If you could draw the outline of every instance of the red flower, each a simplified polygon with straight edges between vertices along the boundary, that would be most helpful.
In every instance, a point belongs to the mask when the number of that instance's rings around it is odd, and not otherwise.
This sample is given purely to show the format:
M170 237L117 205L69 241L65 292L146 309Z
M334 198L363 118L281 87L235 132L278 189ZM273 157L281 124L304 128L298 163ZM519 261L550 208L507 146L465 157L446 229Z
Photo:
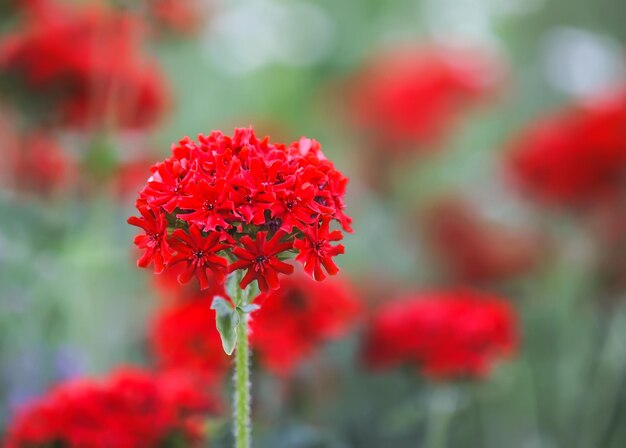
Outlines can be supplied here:
M75 173L75 162L64 151L52 134L44 130L32 131L26 136L13 135L11 136L3 135L3 148L7 151L3 154L6 164L6 176L17 189L32 191L42 195L46 195L61 190L68 185Z
M227 260L215 254L229 246L220 243L220 234L215 232L209 234L208 236L204 237L198 227L194 225L190 225L188 233L180 229L175 230L171 238L168 240L171 247L177 252L171 260L170 264L174 265L180 262L186 263L186 269L178 276L180 283L187 283L195 276L199 279L201 289L205 289L209 287L209 273L214 273L222 278L226 274L227 266Z
M433 205L427 212L425 226L425 239L444 269L453 279L464 282L489 282L507 280L527 273L537 266L545 252L545 244L537 234L526 229L516 229L488 220L469 204L458 198L449 198Z
M163 446L172 437L181 439L185 446L199 446L203 437L197 422L207 412L213 413L221 407L212 394L189 376L180 374L154 375L133 369L123 369L100 381L80 380L60 385L38 401L23 410L9 427L5 443L7 448L19 448L27 446L49 446L56 445L76 447L101 448L114 446L122 448L157 447Z
M280 289L261 294L256 300L262 307L251 316L251 342L254 350L263 366L280 375L288 375L298 363L306 359L324 342L340 337L353 324L361 309L360 303L349 285L337 280L321 283L313 281L299 272L282 283Z
M188 160L183 158L182 160L175 157L153 167L153 175L149 178L146 186L142 192L141 197L146 198L151 205L160 206L168 213L172 213L178 206L179 202L184 195L187 185L189 182Z
M183 34L192 34L202 25L203 13L201 6L205 5L204 2L189 0L147 0L147 4L150 16L157 22L157 32L163 29Z
M300 223L309 224L313 224L316 220L315 216L319 213L315 210L319 205L314 201L315 195L315 188L310 184L303 185L297 178L293 189L278 190L276 193L276 200L271 207L271 215L279 224L279 228L289 233L292 232L294 227L298 227Z
M164 270L165 264L169 262L172 255L170 247L167 240L167 222L165 214L157 210L156 212L147 206L143 205L138 205L138 209L142 217L130 217L127 222L132 225L142 228L146 234L137 235L134 240L135 245L141 249L146 249L141 258L137 262L137 266L145 268L154 262L155 273L160 273Z
M152 175L141 192L139 202L163 213L170 229L177 229L168 241L175 254L166 265L166 270L185 259L188 267L179 277L180 281L188 281L195 273L205 289L211 269L217 270L218 282L223 280L224 260L200 263L203 269L196 269L195 255L200 247L203 255L207 253L201 242L208 240L213 253L223 250L225 256L236 259L228 270L247 269L240 287L245 287L256 279L262 291L279 288L279 274L290 274L294 268L281 260L282 252L298 248L303 251L299 258L306 266L306 271L319 281L325 278L322 266L331 274L338 270L331 257L343 252L343 246L331 246L329 242L341 239L341 231L328 232L331 220L337 220L345 231L350 231L350 219L345 213L344 199L347 180L324 156L317 141L304 138L287 146L270 143L268 138L259 141L251 129L236 129L231 138L217 131L193 141L187 137L172 147L172 156L152 167ZM267 242L268 235L275 235Z
M6 37L0 46L0 71L15 80L27 91L52 105L56 112L47 115L58 117L60 124L74 126L91 126L116 125L124 127L141 128L154 124L164 112L167 102L163 79L155 63L145 58L141 53L140 30L142 24L127 14L100 6L71 7L57 2L39 1L34 3L24 21L15 33Z
M426 294L417 294L386 304L378 310L371 323L365 343L365 359L372 368L387 368L404 364L415 365L427 376L437 379L450 379L460 377L481 377L487 375L496 359L513 353L517 345L517 335L514 312L506 301L493 297L467 291L446 291Z
M514 144L510 157L511 172L520 186L543 202L568 206L583 206L615 196L623 189L626 176L626 93L609 101L604 101L592 106L579 107L539 121L526 130Z
M183 210L192 210L192 213L183 213L176 215L181 219L194 224L203 229L204 233L218 228L225 229L231 226L225 219L232 218L234 206L233 202L227 199L228 193L225 181L220 179L213 186L203 180L196 184L190 185L186 193L188 195L179 200L178 207Z
M160 367L168 371L173 370L191 371L202 375L211 384L221 380L228 371L230 364L230 360L223 350L221 340L215 324L215 313L211 308L212 297L196 294L191 296L187 296L185 301L176 304L159 312L153 324L151 335L152 346Z
M144 155L138 157L120 162L113 173L111 185L113 192L117 195L122 198L128 197L132 194L133 195L145 185L146 174L153 161Z
M331 241L338 241L342 239L343 235L339 230L329 231L330 220L324 218L320 223L305 231L305 238L298 240L294 243L294 248L301 251L295 259L302 263L306 272L316 280L321 281L327 278L322 266L330 276L338 273L339 269L333 261L332 257L344 253L344 246L340 244L335 246L330 244Z
M356 126L374 140L376 146L387 151L404 151L418 144L431 144L445 135L457 119L460 112L493 90L494 84L501 76L501 69L484 55L477 52L440 47L416 49L403 49L379 56L372 60L351 84L349 100L351 117Z
M244 235L240 240L243 247L235 247L231 252L239 259L230 265L230 272L239 269L248 269L240 284L242 289L247 287L252 281L256 280L260 290L264 293L270 289L278 289L280 285L278 279L278 273L289 274L293 273L293 266L281 261L277 256L286 251L292 249L293 243L289 241L282 242L280 241L287 234L283 231L279 231L267 242L267 232L261 232L257 233L256 240L252 240L248 235Z

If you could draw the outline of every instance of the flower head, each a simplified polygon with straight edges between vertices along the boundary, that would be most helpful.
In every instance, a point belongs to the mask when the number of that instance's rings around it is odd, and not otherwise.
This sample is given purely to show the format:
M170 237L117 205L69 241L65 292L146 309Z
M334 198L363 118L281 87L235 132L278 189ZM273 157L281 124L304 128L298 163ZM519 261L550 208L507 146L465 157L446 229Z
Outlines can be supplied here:
M626 122L626 93L607 101L600 101L592 106L581 106L543 119L533 124L514 142L509 158L510 172L517 183L534 197L545 203L576 207L583 206L614 196L623 188L626 175L626 132L624 126Z
M361 305L350 285L338 278L324 282L316 282L299 272L284 280L279 290L272 290L258 296L257 303L261 305L261 309L253 314L251 322L252 333L251 342L261 364L279 375L288 375L302 361L313 354L318 347L325 342L339 337L354 324L361 310Z
M427 145L440 140L457 120L459 113L493 91L495 82L501 78L501 68L492 60L479 52L434 46L414 49L403 49L377 56L359 74L350 86L348 100L352 121L362 132L366 132L378 147L393 151L404 151L408 148L414 148L416 144Z
M0 45L0 73L16 81L40 101L46 101L56 113L52 115L63 125L85 127L112 124L127 128L144 128L156 123L166 109L167 99L164 82L156 63L143 56L139 39L141 23L129 14L92 4L78 7L73 7L57 1L37 1L32 4L21 28L5 37Z
M76 163L63 149L53 134L46 130L31 131L26 135L8 135L10 123L2 123L4 117L0 117L0 132L2 133L4 154L4 169L0 169L2 176L18 189L32 191L42 195L48 195L57 191L64 191L74 178L76 174Z
M210 306L212 297L204 296L199 292L183 301L160 310L152 324L151 339L152 347L160 368L166 371L188 371L196 373L204 378L211 384L221 380L228 371L230 364L229 358L223 351L219 334L216 328L214 312Z
M180 438L185 445L192 445L202 441L203 437L201 419L205 413L218 411L221 405L210 392L190 376L182 374L153 374L134 369L122 369L102 380L79 380L58 386L49 393L20 412L7 430L6 448L18 448L26 446L67 446L100 447L114 446L124 448L159 447L172 437Z
M347 180L322 154L319 143L305 138L288 145L270 143L268 138L259 141L251 129L236 129L231 138L218 131L199 136L197 141L185 138L172 148L172 156L154 166L150 177L137 202L137 207L144 218L130 218L129 223L142 227L147 233L136 239L136 244L146 251L139 265L145 267L154 260L156 271L167 270L184 263L185 268L178 277L183 284L197 277L203 289L210 287L209 274L221 281L227 271L246 270L239 285L243 288L256 281L262 292L278 288L280 275L292 274L294 267L285 260L294 255L305 267L305 271L317 280L323 280L327 274L336 274L339 270L331 258L343 252L343 246L329 244L342 238L342 230L329 230L334 220L346 231L350 231L350 219L345 213L344 197ZM167 229L167 237L163 240L161 229Z
M462 377L481 377L488 374L494 361L515 351L517 344L517 333L514 313L509 304L501 299L464 290L456 290L414 295L388 303L380 308L372 319L366 339L364 355L367 364L373 368L386 368L406 364L415 366L426 376L437 379L452 379Z
M465 283L478 283L503 281L527 274L539 265L545 252L545 239L536 233L527 229L510 227L504 224L486 219L474 205L460 198L453 197L435 202L426 212L424 226L427 244L445 272L453 279Z

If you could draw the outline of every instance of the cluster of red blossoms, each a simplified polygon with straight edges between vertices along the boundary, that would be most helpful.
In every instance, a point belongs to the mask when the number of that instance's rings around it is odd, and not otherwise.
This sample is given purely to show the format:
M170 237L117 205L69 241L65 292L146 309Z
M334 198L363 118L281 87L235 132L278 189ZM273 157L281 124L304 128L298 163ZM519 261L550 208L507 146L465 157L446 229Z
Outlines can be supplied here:
M460 290L415 295L384 305L373 318L367 335L364 356L368 365L373 368L387 368L406 364L416 366L426 376L436 379L450 379L466 377L482 377L488 374L494 361L515 351L517 343L517 335L514 313L510 305L504 300L468 291Z
M280 289L261 294L255 300L262 308L251 315L251 343L257 359L262 366L281 376L288 376L297 365L309 356L323 343L341 336L355 321L361 310L360 303L349 285L337 279L321 282L315 282L305 275L298 272L282 281ZM214 311L210 309L212 295L197 291L181 296L172 304L160 311L152 327L152 344L160 368L166 371L191 371L213 384L222 379L228 370L231 361L222 349L220 337L215 325Z
M437 202L429 208L425 217L425 232L426 240L436 258L440 261L446 272L454 281L475 283L492 282L508 280L527 273L538 265L544 253L544 241L539 235L525 229L514 229L500 223L491 222L483 216L468 202L460 198L451 197Z
M13 187L20 190L34 191L40 194L51 194L56 191L61 190L70 183L74 176L76 168L52 134L44 131L40 131L24 136L15 136L15 144L6 144L4 157L6 171L4 180ZM0 128L0 134L3 138L7 135Z
M502 76L502 68L491 59L478 52L442 47L427 47L415 49L403 49L381 55L370 62L352 83L349 89L350 114L355 124L373 140L377 146L381 146L387 150L406 151L416 144L429 145L438 141L456 121L459 113L469 105L474 104L493 91L496 83Z
M220 336L215 324L215 313L211 308L212 296L199 292L160 310L151 327L151 345L159 368L163 371L183 371L192 372L200 377L208 384L218 384L224 377L230 368L231 360L223 351Z
M271 371L282 376L289 375L297 365L309 356L324 342L341 337L357 319L362 308L350 285L337 279L327 281L322 283L313 281L305 275L298 273L292 277L287 278L278 290L262 294L255 300L262 308L253 315L251 323L251 343L262 364Z
M181 283L186 283L196 276L203 290L210 286L209 277L214 276L218 283L222 283L227 273L241 269L247 271L240 283L242 289L255 280L262 292L279 288L279 274L292 274L294 267L283 260L290 254L297 253L296 258L311 277L320 281L339 271L332 258L344 251L343 245L331 243L343 239L343 232L329 228L333 220L338 221L345 231L351 231L349 217L344 214L344 197L347 180L322 154L318 141L303 138L287 146L257 139L252 129L236 129L232 138L216 131L207 136L200 135L197 142L185 138L172 147L172 156L152 167L152 173L136 204L141 216L129 218L128 222L143 229L145 233L135 237L135 244L145 251L137 265L145 268L152 263L157 274L180 264L184 266L178 278Z
M189 34L198 31L202 23L205 14L206 2L199 0L147 0L148 13L157 23L157 31L162 28L166 28L167 30L183 34Z
M167 100L163 79L155 62L146 59L142 53L140 35L141 27L137 20L125 13L93 4L77 7L46 0L37 0L30 2L19 28L0 42L0 72L18 87L22 87L40 100L48 101L56 113L47 115L47 121L51 116L58 117L59 125L80 127L106 124L134 128L151 126L165 111Z
M132 369L123 369L101 381L81 380L61 385L20 413L8 430L4 446L8 448L41 447L53 446L103 448L108 447L131 448L148 447L201 446L203 435L202 426L203 416L218 410L221 406L217 400L190 377L179 375L155 375Z
M611 199L619 195L625 185L626 173L626 93L590 105L580 106L560 114L546 118L534 124L522 134L514 144L510 156L510 165L512 173L519 184L527 191L546 203L570 206L583 206L599 200Z

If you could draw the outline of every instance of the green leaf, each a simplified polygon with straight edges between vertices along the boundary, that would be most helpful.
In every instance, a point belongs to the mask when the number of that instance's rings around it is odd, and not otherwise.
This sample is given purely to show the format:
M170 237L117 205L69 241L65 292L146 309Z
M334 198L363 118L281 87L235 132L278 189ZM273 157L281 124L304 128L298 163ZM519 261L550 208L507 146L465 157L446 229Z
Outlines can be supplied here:
M238 309L242 311L240 312L247 313L251 313L260 309L260 305L256 304L246 304L248 305L239 306Z
M237 327L240 321L239 312L231 306L230 302L219 296L215 296L212 303L211 308L216 311L216 325L221 337L223 348L227 355L231 355L235 348L237 341Z

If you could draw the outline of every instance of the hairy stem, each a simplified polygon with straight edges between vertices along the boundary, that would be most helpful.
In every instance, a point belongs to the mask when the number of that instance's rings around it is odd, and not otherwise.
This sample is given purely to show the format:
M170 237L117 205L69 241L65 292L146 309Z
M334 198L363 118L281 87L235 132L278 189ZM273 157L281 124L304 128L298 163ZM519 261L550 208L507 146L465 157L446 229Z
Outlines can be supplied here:
M250 365L249 363L250 353L248 337L248 313L240 313L240 317L241 321L237 327L237 340L235 352L235 400L234 404L235 416L235 425L234 429L236 444L236 448L250 448L251 444L250 391ZM243 291L243 299L242 303L249 304L251 289L248 288Z

